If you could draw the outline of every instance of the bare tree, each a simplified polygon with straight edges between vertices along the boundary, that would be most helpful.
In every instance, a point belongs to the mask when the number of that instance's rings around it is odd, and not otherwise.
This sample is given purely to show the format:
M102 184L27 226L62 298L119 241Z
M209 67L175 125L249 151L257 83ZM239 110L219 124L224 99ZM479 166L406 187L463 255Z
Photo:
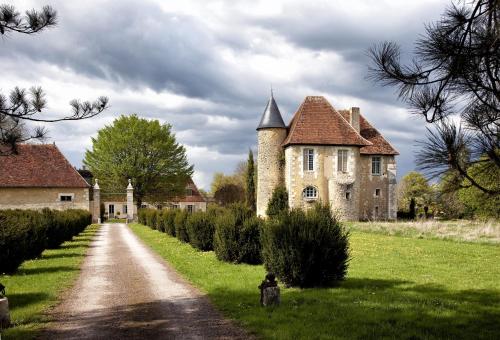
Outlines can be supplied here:
M108 98L100 97L93 102L87 101L72 100L70 104L72 111L70 115L60 118L52 118L42 117L41 113L46 106L45 94L40 87L32 87L29 91L16 87L10 92L8 98L0 92L0 155L16 152L16 144L34 139L42 139L47 135L47 130L41 127L37 127L30 131L24 123L28 121L37 122L54 122L78 120L90 118L96 116L108 107ZM57 12L49 6L44 6L41 11L31 10L27 11L22 16L12 5L0 5L0 34L4 35L13 32L24 34L34 34L57 24Z
M400 59L400 47L392 42L385 42L370 49L369 54L372 60L370 71L371 78L384 85L395 86L399 89L399 98L408 104L412 112L423 117L433 127L428 129L428 139L421 142L422 150L417 156L418 167L430 176L441 176L445 174L455 185L455 189L465 186L474 186L487 195L500 195L500 185L488 185L477 179L477 171L470 171L475 167L480 166L482 171L500 175L500 80L499 76L500 62L500 0L475 0L451 5L446 11L440 21L426 26L426 34L417 40L413 60L408 64L403 64Z

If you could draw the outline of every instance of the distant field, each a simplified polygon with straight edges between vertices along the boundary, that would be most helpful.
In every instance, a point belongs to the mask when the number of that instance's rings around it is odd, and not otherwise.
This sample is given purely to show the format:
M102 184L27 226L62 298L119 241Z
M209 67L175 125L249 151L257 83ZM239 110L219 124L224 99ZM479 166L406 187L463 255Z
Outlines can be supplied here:
M359 231L375 233L387 235L418 238L443 239L468 242L489 243L500 244L500 221L496 220L481 221L459 220L443 221L431 220L426 221L404 222L348 222L347 227L353 231Z
M352 229L351 237L351 259L347 279L336 288L295 289L282 287L282 303L279 308L260 308L258 286L266 273L263 266L225 263L218 261L213 252L200 252L172 237L138 224L132 224L131 228L140 238L190 281L204 291L223 313L262 338L267 339L491 339L497 339L500 332L500 246L495 244L477 244L445 241L436 239L425 239L391 236Z

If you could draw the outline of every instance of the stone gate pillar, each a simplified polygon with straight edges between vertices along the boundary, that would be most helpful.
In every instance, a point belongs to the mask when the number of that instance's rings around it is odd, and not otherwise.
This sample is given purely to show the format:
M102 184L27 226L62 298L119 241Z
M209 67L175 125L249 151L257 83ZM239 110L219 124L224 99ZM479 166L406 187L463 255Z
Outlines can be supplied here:
M98 183L98 179L95 179L95 184L93 188L93 206L92 217L93 223L100 223L101 212L100 197L100 188Z
M128 180L127 193L127 220L132 221L134 220L134 211L133 192L133 188L131 184L131 179Z
M396 171L396 164L387 164L388 180L388 201L387 199L388 205L388 220L397 220L397 191L396 186L397 188Z

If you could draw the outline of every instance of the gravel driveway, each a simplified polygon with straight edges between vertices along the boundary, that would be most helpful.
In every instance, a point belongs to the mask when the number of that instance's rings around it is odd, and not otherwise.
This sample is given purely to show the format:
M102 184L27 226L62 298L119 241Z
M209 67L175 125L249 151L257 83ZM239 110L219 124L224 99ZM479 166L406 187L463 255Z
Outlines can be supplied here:
M246 339L250 336L221 316L210 303L207 298L179 276L169 265L142 243L125 224L104 224L91 244L79 278L73 289L67 293L62 302L51 312L56 320L41 334L41 339Z

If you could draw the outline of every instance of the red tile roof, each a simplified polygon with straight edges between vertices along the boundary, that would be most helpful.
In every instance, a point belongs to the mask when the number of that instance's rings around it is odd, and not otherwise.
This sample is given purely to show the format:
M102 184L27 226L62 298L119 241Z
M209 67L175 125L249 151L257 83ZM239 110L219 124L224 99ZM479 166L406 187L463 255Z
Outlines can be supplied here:
M78 188L86 188L90 186L87 183L76 170L67 160L57 147L51 144L21 144L17 146L17 154L13 154L5 156L0 156L0 187L55 187Z
M294 116L290 124L288 135L283 144L283 146L294 144L327 145L349 145L366 146L371 145L371 142L363 138L338 111L337 112L325 98L321 96L307 96Z
M190 178L186 186L186 192L188 188L192 190L192 196L178 197L171 200L173 203L180 202L206 202L205 198L201 195L197 187L191 178Z
M399 153L366 119L360 114L360 132L361 136L372 143L372 145L366 146L361 148L360 151L361 154L370 154L393 155L399 155ZM347 120L349 120L349 110L339 110L339 113Z

